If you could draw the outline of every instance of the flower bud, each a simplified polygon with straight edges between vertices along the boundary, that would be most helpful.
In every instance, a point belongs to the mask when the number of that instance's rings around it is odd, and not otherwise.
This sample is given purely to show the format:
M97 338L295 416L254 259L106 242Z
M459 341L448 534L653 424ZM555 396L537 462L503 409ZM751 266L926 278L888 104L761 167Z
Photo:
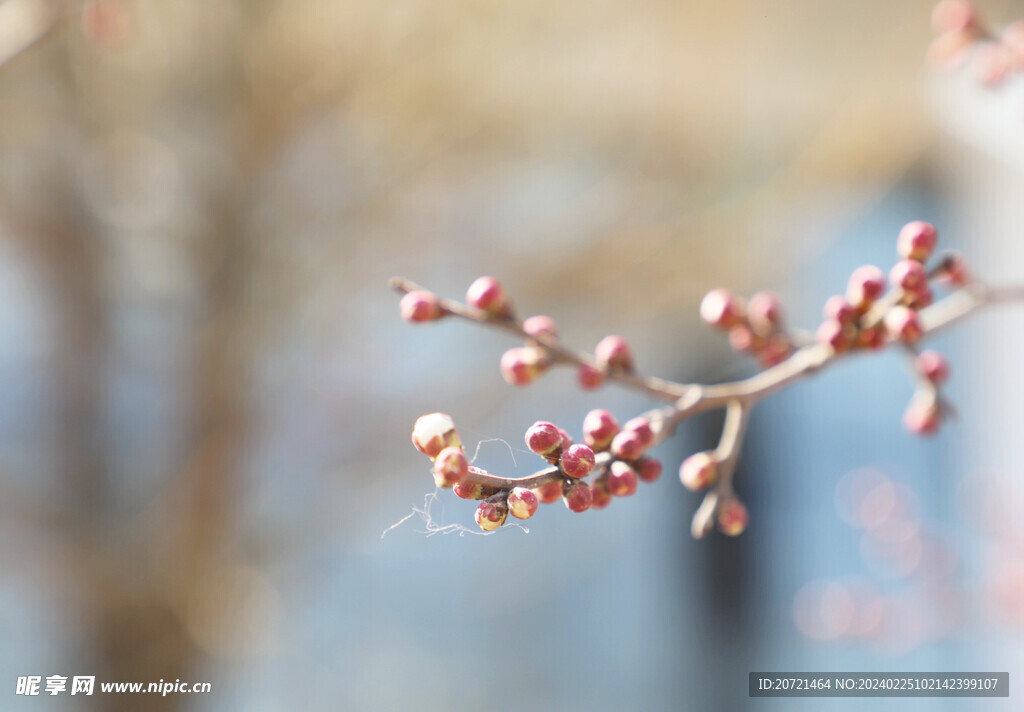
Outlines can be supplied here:
M590 485L586 481L580 480L567 480L563 485L563 500L567 508L574 512L583 512L590 508L593 500L593 496Z
M400 311L402 319L414 323L421 323L435 320L443 316L445 312L437 295L425 290L412 290L404 295L400 301Z
M554 321L551 317L543 315L537 315L525 319L522 325L523 331L530 336L539 337L545 337L551 340L557 340L558 336L557 328Z
M933 294L928 283L926 282L917 289L912 291L908 291L903 302L904 305L914 310L922 309L932 304L933 300Z
M606 337L599 342L595 348L595 358L598 363L610 370L627 372L633 370L633 358L630 347L622 336L612 335Z
M750 354L759 352L763 347L765 342L764 338L756 334L750 327L745 324L740 324L729 329L728 336L730 347L738 353Z
M539 505L539 499L536 493L532 490L520 487L515 487L508 495L507 502L509 513L513 516L519 519L527 519L533 516L536 512Z
M936 275L939 280L946 282L958 287L966 285L971 280L963 256L956 252L948 251L944 253Z
M744 310L742 301L725 288L717 288L708 292L703 299L700 306L700 315L703 321L714 328L725 330L744 322Z
M909 432L921 436L928 436L934 434L939 429L942 419L942 414L940 406L933 394L918 394L911 401L903 417L903 425Z
M546 350L540 347L527 346L511 348L503 354L500 363L500 367L504 380L511 385L522 386L528 385L538 378L546 369L548 365L548 359Z
M932 350L921 351L915 359L915 369L932 383L938 385L946 381L949 373L947 360L943 355L936 351Z
M436 484L441 488L451 487L463 480L467 476L469 469L468 461L461 447L445 447L437 456L434 461L433 473Z
M592 497L591 509L604 509L612 502L612 496L608 489L607 480L607 476L601 476L590 484Z
M694 491L699 491L708 488L718 477L717 467L718 463L717 457L713 451L703 451L690 456L681 464L679 476L683 485Z
M838 321L843 326L855 324L858 316L856 309L841 295L834 295L826 301L824 308L824 316L826 320L833 320Z
M584 419L583 426L584 442L592 448L596 453L607 450L619 428L618 422L609 411L602 409L596 409L589 412Z
M830 345L835 353L841 353L846 351L852 346L850 335L853 329L849 324L845 326L836 319L826 319L818 328L816 332L816 342Z
M896 263L889 273L889 281L893 286L912 292L920 291L922 287L927 287L927 273L921 262L911 259L903 259Z
M758 292L749 299L747 306L747 318L755 332L763 336L767 336L779 330L782 323L782 313L781 302L777 296L768 292Z
M506 496L505 493L499 493L486 499L478 505L475 515L476 522L482 530L487 531L495 530L505 522L508 514L508 506L505 500Z
M474 281L467 291L466 299L469 305L495 316L507 316L511 310L508 298L502 285L495 278L484 276Z
M566 430L560 427L558 428L561 439L561 444L559 452L563 452L573 445L573 440Z
M885 329L880 325L876 326L863 328L858 331L854 344L855 346L872 350L877 350L883 348L886 344L886 336Z
M633 461L642 455L645 449L643 443L642 437L634 431L623 430L615 435L611 443L610 450L615 457L622 460Z
M856 269L852 274L848 283L846 297L849 303L860 312L866 311L884 292L886 283L885 276L879 268L870 265L866 265Z
M559 480L548 482L538 487L533 490L537 495L540 502L546 504L551 504L562 498L563 482L560 478Z
M610 466L607 477L607 486L608 490L612 495L622 497L631 495L635 493L638 487L638 478L634 469L627 463L620 461L615 461Z
M546 458L556 457L562 446L563 439L559 428L552 423L544 421L538 421L527 430L525 436L525 442L531 451Z
M623 431L628 431L636 433L639 437L644 448L649 447L653 442L654 438L654 434L649 420L641 416L628 420L622 428Z
M451 416L443 413L434 413L417 418L412 434L412 441L415 447L429 457L434 458L446 447L461 447L461 441L456 430Z
M775 333L767 338L763 346L757 354L759 363L766 368L776 365L786 359L792 352L792 347L787 337L780 333Z
M586 390L591 390L599 388L604 383L605 377L601 371L588 365L582 365L579 369L577 375L579 385Z
M914 221L905 225L901 230L897 239L897 252L903 259L912 259L923 263L931 255L937 243L937 232L934 226L926 222L920 221Z
M910 344L915 343L923 334L922 328L916 312L905 306L894 306L885 314L884 321L885 329L891 339L898 340Z
M583 478L589 475L593 469L595 464L595 455L591 448L584 444L575 444L568 448L562 455L560 461L562 471L569 477L578 478Z
M636 472L638 478L647 483L652 483L659 479L663 469L660 461L651 457L642 457L633 462L633 468Z
M724 497L718 504L715 514L716 522L719 530L724 534L730 536L736 536L742 533L748 524L749 516L746 507L735 497Z

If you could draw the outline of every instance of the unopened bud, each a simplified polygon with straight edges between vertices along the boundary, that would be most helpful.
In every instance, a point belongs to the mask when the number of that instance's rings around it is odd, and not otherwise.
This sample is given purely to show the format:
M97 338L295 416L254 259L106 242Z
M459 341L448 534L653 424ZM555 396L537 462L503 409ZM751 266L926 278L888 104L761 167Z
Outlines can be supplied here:
M461 443L451 416L443 413L434 413L417 418L412 434L412 441L415 447L429 457L434 458L446 447L461 447Z
M505 493L499 493L486 499L478 505L475 515L476 522L482 530L487 531L495 530L505 522L508 514L508 507L505 500L506 496Z
M515 487L509 494L507 500L509 512L513 516L519 519L528 519L534 515L539 505L539 499L536 493L532 490L520 487Z
M468 461L461 447L446 447L435 457L433 470L435 482L440 487L444 488L453 486L461 481L467 476L469 469Z
M699 491L708 488L717 478L718 474L717 469L718 461L714 451L703 451L690 456L680 465L680 479L683 485L694 491Z

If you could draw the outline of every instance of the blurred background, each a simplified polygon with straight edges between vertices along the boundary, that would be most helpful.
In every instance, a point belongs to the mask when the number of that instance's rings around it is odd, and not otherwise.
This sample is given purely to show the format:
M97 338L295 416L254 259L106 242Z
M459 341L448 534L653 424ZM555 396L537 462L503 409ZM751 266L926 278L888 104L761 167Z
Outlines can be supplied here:
M712 287L779 292L793 324L814 328L823 303L860 263L892 264L898 227L925 218L991 282L1024 282L1020 240L1024 121L1020 78L985 89L965 69L936 79L925 68L931 2L714 1L276 0L1 0L0 26L0 709L387 710L850 709L850 701L747 699L749 671L935 670L1024 672L1024 537L1021 533L1020 313L1010 308L986 313L935 342L951 358L958 419L931 441L914 441L899 425L913 386L896 354L856 360L780 394L755 410L736 486L753 515L745 536L692 541L688 521L699 502L673 475L684 456L717 441L717 416L698 417L659 450L667 475L632 499L580 517L557 505L492 536L428 532L452 524L472 527L473 504L434 490L426 461L408 442L414 419L433 410L451 413L478 465L513 476L537 466L521 435L535 419L553 420L577 436L586 411L605 406L625 419L652 403L615 387L583 394L564 371L527 390L505 387L496 365L510 339L460 322L416 328L402 322L386 279L401 274L455 298L481 273L501 278L524 313L550 313L568 343L587 349L609 332L631 341L643 371L679 380L722 380L751 372L696 316L700 297ZM211 694L17 697L16 679L28 675L94 675L99 681L210 681ZM873 699L871 709L965 709L962 701ZM996 26L1024 16L1024 3L981 2L982 15ZM1017 709L1014 698L986 701L986 709Z

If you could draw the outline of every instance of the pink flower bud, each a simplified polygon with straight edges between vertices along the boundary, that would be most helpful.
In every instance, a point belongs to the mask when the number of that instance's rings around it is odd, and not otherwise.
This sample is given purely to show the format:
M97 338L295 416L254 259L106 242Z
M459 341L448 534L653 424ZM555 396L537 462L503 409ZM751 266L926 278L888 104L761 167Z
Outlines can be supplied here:
M634 469L627 463L620 461L615 461L610 466L607 478L607 488L612 495L622 497L631 495L635 493L638 487L638 478Z
M653 442L654 438L654 434L649 420L643 417L636 417L626 422L622 429L624 431L630 431L635 433L640 437L642 446L645 448L650 446Z
M886 283L885 276L879 268L871 265L866 265L856 269L851 276L848 283L846 297L849 303L860 312L866 311L875 300L883 294Z
M522 386L528 385L538 378L546 369L548 365L547 351L539 347L526 346L511 348L503 354L500 363L501 372L505 381L511 385Z
M842 325L851 325L855 323L858 317L857 311L842 295L834 295L827 300L824 307L824 316L826 320L833 320L837 321Z
M607 477L603 476L591 483L591 490L592 498L591 509L604 509L612 502L612 496L608 489L607 482Z
M936 433L941 424L942 414L939 405L934 397L914 397L903 416L903 425L909 432L921 436L928 436Z
M759 352L763 348L764 342L764 338L754 333L750 327L744 324L732 327L728 333L729 343L732 349L738 353L750 354Z
M546 337L552 340L557 340L558 334L555 322L550 316L538 315L527 318L523 323L522 327L524 332L531 336L535 336Z
M749 299L747 306L747 314L749 322L754 331L764 336L771 334L779 329L782 323L782 313L781 302L777 296L768 292L758 292Z
M469 305L482 310L496 316L507 316L510 312L510 306L508 298L502 285L495 278L484 276L474 281L467 291L466 299Z
M937 34L967 30L975 26L978 20L977 12L973 4L967 0L941 0L933 9L931 15L931 24L933 32Z
M615 435L611 443L610 450L615 457L623 460L632 461L641 456L644 451L643 441L640 435L633 431L622 430Z
M749 516L746 507L736 497L726 497L719 502L715 514L717 526L722 533L729 536L736 536L742 533L748 524Z
M525 442L532 452L545 457L556 457L561 448L563 440L559 428L550 422L538 421L527 430L525 436Z
M519 519L527 519L533 516L537 511L539 504L539 499L536 493L532 490L520 487L516 487L508 494L507 503L509 511L513 516Z
M563 484L562 480L551 481L538 487L533 490L537 495L541 503L550 504L559 500L562 496Z
M583 512L590 508L593 500L593 494L590 486L586 481L580 480L569 480L564 483L563 488L563 500L566 506L570 511L577 512Z
M454 493L461 498L471 500L480 500L491 496L497 493L497 489L491 486L465 481L463 481L456 484L453 489ZM471 466L470 470L476 469Z
M412 290L404 295L400 301L400 311L402 319L414 323L421 323L435 320L443 316L445 312L437 295L425 290Z
M571 436L562 428L558 428L561 437L561 441L560 452L563 452L573 445L573 440Z
M927 281L922 286L915 290L908 292L904 304L914 310L922 309L930 305L933 300L933 294Z
M891 339L898 340L910 344L915 343L923 334L922 327L915 311L905 306L894 306L885 314L884 321L885 329Z
M901 229L897 239L897 252L903 259L912 259L923 263L931 255L937 243L937 232L934 226L926 222L920 221L915 221L907 224Z
M830 345L835 353L841 353L847 351L852 345L850 335L852 331L852 327L844 325L836 319L827 319L818 328L816 332L816 342Z
M442 488L451 487L463 480L467 475L469 471L468 461L460 445L459 447L446 447L435 457L433 470L435 482Z
M717 469L718 461L714 451L703 451L690 456L681 464L679 476L683 485L692 491L699 491L708 488L718 477Z
M889 273L889 281L894 286L911 292L918 291L923 287L927 287L927 274L921 262L911 259L903 259L896 263Z
M592 449L586 445L582 444L575 444L568 448L562 455L560 461L562 470L567 476L575 478L582 478L588 476L593 469L595 464L595 455Z
M588 365L583 365L579 368L577 377L579 385L586 390L591 390L599 388L604 383L605 377L601 371Z
M948 364L946 358L938 352L933 350L927 350L919 353L915 360L915 369L931 382L937 385L946 381L949 373Z
M877 350L883 348L886 344L886 334L884 328L880 326L867 327L860 329L857 334L854 345L861 348L866 348L872 350Z
M612 335L606 337L599 342L595 348L595 358L598 363L607 368L614 371L623 371L627 372L633 370L633 359L631 350L626 341L620 336Z
M609 411L602 409L596 409L589 412L584 419L583 426L584 442L592 448L596 453L607 450L619 428L618 422Z
M482 530L487 531L495 530L505 522L508 514L508 507L506 503L504 493L499 493L488 498L478 505L475 515L476 522Z
M700 306L700 315L703 321L714 328L725 330L742 323L744 319L744 310L742 301L725 288L717 288L708 292L703 299Z
M451 416L443 413L434 413L417 418L412 434L412 441L415 447L429 457L434 458L446 447L461 447L461 443Z
M642 457L633 462L633 467L636 472L639 479L647 483L652 483L659 479L663 469L660 461L651 457Z
M776 333L767 338L764 345L758 353L758 361L765 368L773 366L785 360L792 352L792 347L787 337L780 333Z
M963 256L956 252L949 251L944 253L936 276L940 280L951 284L958 287L962 287L968 283L970 278Z

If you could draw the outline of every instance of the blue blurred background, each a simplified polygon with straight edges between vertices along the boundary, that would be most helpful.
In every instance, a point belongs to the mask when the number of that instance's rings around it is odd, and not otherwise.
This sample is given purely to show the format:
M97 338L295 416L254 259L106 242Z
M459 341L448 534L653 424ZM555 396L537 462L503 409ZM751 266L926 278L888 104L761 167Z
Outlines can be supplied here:
M537 469L521 435L537 419L553 420L578 437L584 414L600 406L625 419L653 404L617 387L581 393L569 372L553 372L527 390L505 387L497 367L509 337L467 324L405 325L386 279L401 274L457 299L477 275L497 275L524 312L551 314L568 343L587 349L609 332L627 337L643 371L678 380L723 381L753 372L697 319L699 298L712 287L778 292L792 324L813 330L824 302L864 262L889 268L899 227L926 218L993 283L1022 282L1020 84L986 91L965 72L934 78L923 69L930 3L711 2L362 1L0 1L0 691L0 708L204 710L732 710L851 709L851 700L750 700L749 671L1006 671L1024 674L1024 536L1021 525L1020 313L1010 307L982 315L934 341L953 363L949 394L960 416L933 439L919 442L899 427L913 385L898 353L855 358L773 397L754 411L736 486L752 513L744 536L693 541L688 525L699 500L674 477L682 458L717 442L718 415L696 417L656 451L667 467L663 479L604 511L575 515L556 504L525 524L482 537L448 525L473 527L473 505L434 489L426 461L408 442L414 419L433 410L451 413L478 465L512 476ZM95 675L98 681L211 681L211 694L17 697L19 675ZM871 700L870 709L965 709L963 701ZM985 2L981 12L998 25L1024 14L1021 4ZM1016 694L985 709L1017 710Z

